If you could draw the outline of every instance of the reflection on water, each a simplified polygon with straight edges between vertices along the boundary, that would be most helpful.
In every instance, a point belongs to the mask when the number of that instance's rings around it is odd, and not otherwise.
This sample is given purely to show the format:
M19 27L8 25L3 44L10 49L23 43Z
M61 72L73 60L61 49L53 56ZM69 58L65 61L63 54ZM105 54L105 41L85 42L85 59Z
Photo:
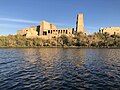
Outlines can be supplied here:
M42 90L71 90L92 90L119 90L120 88L120 50L118 49L71 49L51 48L40 48L42 49L34 48L28 48L26 49L0 49L0 90L27 90L31 89L37 90L35 89Z

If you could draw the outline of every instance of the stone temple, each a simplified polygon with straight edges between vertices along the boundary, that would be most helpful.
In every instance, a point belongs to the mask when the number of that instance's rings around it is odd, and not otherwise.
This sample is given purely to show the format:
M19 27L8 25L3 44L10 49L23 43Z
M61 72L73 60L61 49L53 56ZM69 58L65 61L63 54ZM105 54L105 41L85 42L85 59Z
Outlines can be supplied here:
M84 19L83 14L78 14L77 16L76 27L76 31L79 32L85 32L84 23Z
M106 32L111 35L113 34L120 35L120 27L109 27L105 28L101 28L100 27L99 32L104 33Z
M32 26L28 28L24 28L23 30L19 30L18 29L17 34L25 36L28 38L38 37L46 39L50 39L54 38L59 37L62 35L70 36L74 36L74 33L77 32L81 32L85 34L86 33L85 30L84 25L84 21L83 14L79 14L77 15L76 28L76 32L74 28L57 28L55 24L51 24L51 23L45 21L41 21L39 26Z

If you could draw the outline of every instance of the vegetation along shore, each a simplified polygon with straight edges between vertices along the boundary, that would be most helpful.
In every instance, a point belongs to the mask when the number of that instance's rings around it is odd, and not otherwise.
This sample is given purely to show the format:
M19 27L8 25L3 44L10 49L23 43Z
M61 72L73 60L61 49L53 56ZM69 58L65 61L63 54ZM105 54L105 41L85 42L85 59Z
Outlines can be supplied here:
M118 35L114 35L116 34L111 35L107 33L100 33L98 32L91 35L86 35L81 32L77 33L76 32L74 37L69 37L65 35L62 35L59 37L51 39L34 38L26 38L25 36L19 35L12 35L4 36L0 36L0 45L1 49L3 47L56 47L73 48L120 48L120 36Z

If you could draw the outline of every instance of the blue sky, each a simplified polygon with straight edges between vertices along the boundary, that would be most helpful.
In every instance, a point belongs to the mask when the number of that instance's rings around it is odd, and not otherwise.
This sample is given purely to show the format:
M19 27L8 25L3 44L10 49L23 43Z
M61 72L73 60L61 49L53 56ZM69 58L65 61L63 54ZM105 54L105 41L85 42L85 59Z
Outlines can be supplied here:
M100 27L115 27L115 26L119 27L120 25L120 0L0 0L0 35L16 34L16 30L20 30L26 27L37 25L39 25L40 21L45 20L51 23L53 23L57 25L57 27L71 27L75 28L76 18L78 13L83 13L84 15L85 30L89 33L97 32L98 31Z

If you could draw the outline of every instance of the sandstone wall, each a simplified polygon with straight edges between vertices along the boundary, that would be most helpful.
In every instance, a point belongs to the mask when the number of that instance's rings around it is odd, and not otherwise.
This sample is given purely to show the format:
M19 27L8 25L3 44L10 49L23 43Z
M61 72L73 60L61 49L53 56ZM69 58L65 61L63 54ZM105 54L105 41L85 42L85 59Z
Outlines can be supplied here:
M110 34L110 35L115 34L119 34L120 36L120 27L110 27L108 28L100 28L100 32L105 33L106 32Z
M85 32L84 25L84 18L83 14L78 14L77 16L76 29L77 32Z
M37 26L32 26L28 28L24 28L23 30L16 31L18 32L16 33L27 37L30 36L37 36L38 34L39 33L35 30L37 30Z

